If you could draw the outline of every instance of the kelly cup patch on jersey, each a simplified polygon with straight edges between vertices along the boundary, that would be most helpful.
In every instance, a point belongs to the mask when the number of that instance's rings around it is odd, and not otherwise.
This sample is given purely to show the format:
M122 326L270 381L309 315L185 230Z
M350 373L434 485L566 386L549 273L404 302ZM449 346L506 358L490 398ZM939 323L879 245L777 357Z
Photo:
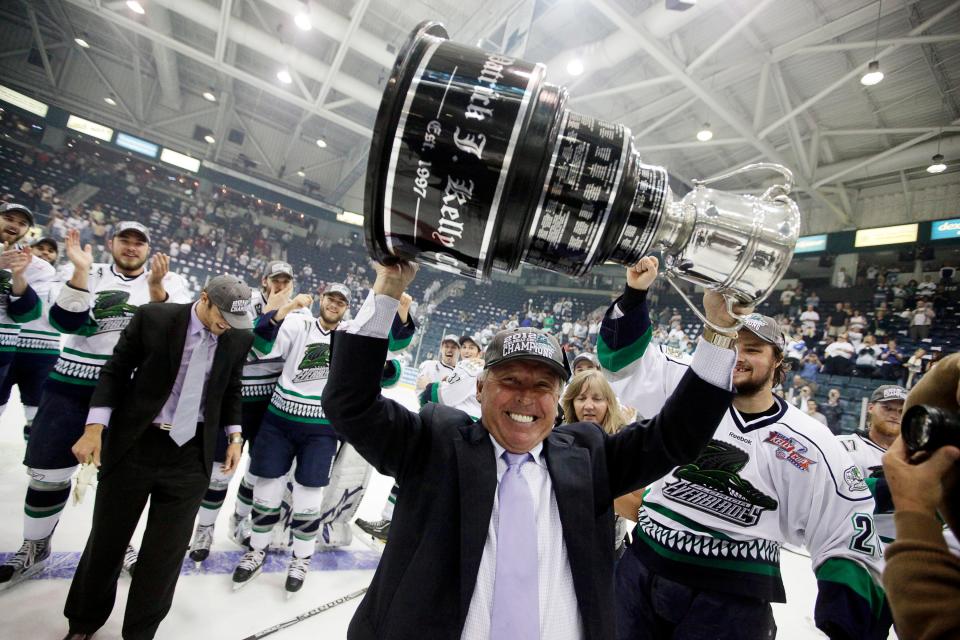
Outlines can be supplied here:
M769 436L763 441L773 445L778 448L775 454L778 459L787 461L798 469L805 472L817 462L803 455L809 450L797 440L781 433L777 431L770 431Z

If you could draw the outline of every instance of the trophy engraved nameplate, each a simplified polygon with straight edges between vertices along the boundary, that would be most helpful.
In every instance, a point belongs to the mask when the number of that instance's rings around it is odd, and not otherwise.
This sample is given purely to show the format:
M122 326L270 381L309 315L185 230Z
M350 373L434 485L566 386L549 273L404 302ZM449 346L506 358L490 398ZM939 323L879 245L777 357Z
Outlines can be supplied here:
M545 66L451 42L442 26L428 21L418 27L401 50L388 82L375 124L365 186L364 223L367 248L374 259L384 262L405 258L475 279L482 279L494 270L512 272L522 262L577 277L608 260L629 266L651 251L662 251L667 274L720 291L732 302L757 303L767 296L788 267L799 234L800 216L790 193L793 175L783 166L765 163L744 167L713 179L711 183L741 172L760 169L778 171L785 179L758 197L708 188L702 180L682 200L673 197L665 168L642 163L629 128L568 110L566 89L545 82Z

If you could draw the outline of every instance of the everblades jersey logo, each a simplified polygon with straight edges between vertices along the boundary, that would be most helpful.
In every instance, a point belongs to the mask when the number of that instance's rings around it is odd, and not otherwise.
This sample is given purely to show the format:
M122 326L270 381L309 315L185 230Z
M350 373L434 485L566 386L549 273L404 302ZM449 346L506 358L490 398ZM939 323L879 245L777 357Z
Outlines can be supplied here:
M327 378L329 372L330 350L329 344L323 343L312 343L305 347L303 358L297 368L297 373L293 380L294 383L313 381Z
M801 471L807 472L812 465L817 463L804 455L809 449L796 439L774 430L769 432L768 437L763 441L778 447L775 454L778 459L785 460Z
M854 465L844 470L843 474L843 478L848 487L852 491L868 491L868 486L865 481L863 474L858 466Z
M136 311L137 307L127 303L131 293L121 290L106 290L97 292L92 314L98 325L98 332L121 330L126 327L130 319Z
M676 469L673 474L680 481L667 484L663 490L664 497L739 526L748 527L756 525L764 511L777 509L778 503L775 499L763 493L738 474L749 461L749 455L731 444L717 440L711 440L695 461Z

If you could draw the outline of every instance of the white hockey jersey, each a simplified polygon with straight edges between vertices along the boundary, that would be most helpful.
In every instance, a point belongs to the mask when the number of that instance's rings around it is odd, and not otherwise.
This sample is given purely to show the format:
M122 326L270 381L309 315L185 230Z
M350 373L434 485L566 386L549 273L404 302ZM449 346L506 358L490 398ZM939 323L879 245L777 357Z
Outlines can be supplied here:
M13 319L8 312L12 287L12 273L6 269L0 269L0 357L4 354L11 358L16 350L21 327L21 323ZM26 281L30 285L43 281L56 280L56 271L48 262L33 255L32 259L25 272Z
M438 360L428 360L421 363L418 370L418 380L425 380L427 384L442 382L446 378L453 373L454 367L445 364Z
M282 370L284 362L282 357L278 355L271 357L262 357L256 349L251 349L244 364L241 378L242 388L242 397L244 402L259 401L267 402L271 399ZM258 289L251 296L250 314L254 323L262 316L267 304L267 300L262 291ZM301 308L292 312L292 314L301 315L307 318L311 318L309 310Z
M129 323L137 307L150 302L148 271L133 277L120 274L112 264L94 264L91 268L87 291L79 291L66 284L62 287L58 297L49 314L50 323L56 330L68 335L60 356L50 376L53 381L74 385L92 387L96 385L102 366L110 357L122 331ZM182 303L190 302L191 297L187 281L178 274L169 271L162 281L168 296L167 302Z
M481 411L480 403L477 398L477 379L483 368L483 362L473 359L460 361L443 381L429 384L424 395L429 397L424 399L463 411L476 420L480 419Z
M267 358L281 358L283 363L281 374L272 395L268 411L290 423L330 425L324 414L321 399L329 372L331 331L323 330L318 319L302 314L289 314L284 318L272 339L273 330L269 324L264 327L258 326L255 330L254 348L260 356Z
M41 356L48 356L59 355L61 334L50 322L49 312L56 300L63 285L56 273L51 271L48 276L29 284L36 295L36 302L33 308L25 318L17 316L22 321L17 343L17 353Z
M774 395L775 405L762 415L746 418L732 405L709 443L693 463L678 467L648 487L631 547L652 570L690 586L739 594L776 602L786 601L778 560L781 543L807 547L820 585L816 622L840 620L848 629L862 620L873 620L876 628L856 630L856 637L886 637L887 614L878 580L882 572L882 551L873 519L874 503L862 474L835 436L822 424ZM615 302L604 318L598 354L616 394L647 418L658 412L688 369L686 362L667 356L659 346L650 344L651 328L646 304L624 316Z

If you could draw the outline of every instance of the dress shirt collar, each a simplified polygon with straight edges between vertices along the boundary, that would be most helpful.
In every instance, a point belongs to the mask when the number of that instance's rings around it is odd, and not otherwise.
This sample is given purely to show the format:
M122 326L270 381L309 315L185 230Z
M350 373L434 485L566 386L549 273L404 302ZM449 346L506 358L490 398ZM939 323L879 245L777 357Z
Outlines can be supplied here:
M205 331L209 333L205 326L200 319L197 312L200 302L198 299L194 304L191 310L190 321L188 327L187 335L201 334Z
M543 443L539 442L529 453L533 456L533 462L539 466L545 468L547 467L545 457L543 453ZM506 449L500 445L490 433L488 435L495 449L496 458L498 459L502 456Z

